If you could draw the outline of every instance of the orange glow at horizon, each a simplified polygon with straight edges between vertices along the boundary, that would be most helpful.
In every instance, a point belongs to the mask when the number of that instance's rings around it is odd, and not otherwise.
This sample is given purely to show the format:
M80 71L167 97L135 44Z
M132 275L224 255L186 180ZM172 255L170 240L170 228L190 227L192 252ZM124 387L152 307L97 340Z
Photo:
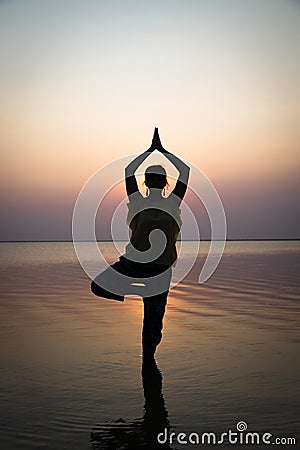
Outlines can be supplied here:
M34 210L34 204L57 206L58 215L66 204L70 210L80 190L93 173L113 161L128 155L136 155L149 147L155 125L159 128L163 146L203 171L233 208L238 209L245 198L250 198L254 213L256 202L258 214L270 207L270 185L274 191L273 210L277 198L281 197L278 215L291 220L298 192L297 181L300 166L299 83L300 61L299 29L300 9L291 2L274 2L266 0L266 8L257 1L241 3L229 0L225 7L215 8L208 2L155 2L155 6L133 2L135 6L128 15L125 5L117 9L102 2L94 2L90 9L86 9L82 0L72 7L72 20L67 4L62 4L59 11L52 2L47 0L38 7L30 0L25 4L4 1L0 5L0 53L3 63L0 79L1 99L0 112L1 180L2 202L14 221L25 207ZM156 153L140 168L141 174L152 161L165 163L169 177L176 177L176 171L165 161L163 156ZM4 234L9 235L9 225Z

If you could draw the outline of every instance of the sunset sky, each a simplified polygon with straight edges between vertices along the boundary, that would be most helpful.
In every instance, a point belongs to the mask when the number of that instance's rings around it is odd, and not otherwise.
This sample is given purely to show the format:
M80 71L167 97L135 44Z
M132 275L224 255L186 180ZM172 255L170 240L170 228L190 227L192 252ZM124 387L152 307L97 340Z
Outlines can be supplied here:
M300 57L300 3L295 0L164 0L155 1L131 0L2 0L0 4L0 95L1 205L2 214L0 240L71 240L71 222L73 207L80 189L93 173L113 160L143 151L149 146L154 127L158 125L164 146L203 171L215 186L223 202L227 219L229 238L300 238L299 229ZM117 203L124 198L124 189L122 183L116 191ZM190 195L190 205L197 217L198 206ZM106 231L100 231L99 238L107 238ZM158 154L155 159L159 162L164 159Z

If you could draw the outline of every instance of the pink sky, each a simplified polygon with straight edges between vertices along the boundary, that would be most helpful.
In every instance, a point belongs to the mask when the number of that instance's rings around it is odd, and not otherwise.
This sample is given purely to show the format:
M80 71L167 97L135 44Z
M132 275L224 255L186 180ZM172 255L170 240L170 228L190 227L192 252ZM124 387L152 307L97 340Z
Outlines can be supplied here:
M0 230L0 240L57 240L71 239L71 216L75 200L82 186L93 173L113 160L145 150L150 142L154 126L158 126L164 146L203 171L215 185L223 202L227 218L229 238L299 238L299 104L300 6L294 1L270 1L220 2L153 2L152 6L138 2L130 2L131 7L125 7L126 2L91 2L88 9L82 0L76 3L48 1L39 3L29 0L26 5L21 2L4 2L0 4L0 52L3 68L0 75L1 101L0 108L1 182L3 219ZM200 220L205 236L210 234L208 225L200 213ZM199 206L190 198L189 203L199 217ZM99 232L99 238L107 238L107 229ZM117 204L124 196L124 189L120 189Z

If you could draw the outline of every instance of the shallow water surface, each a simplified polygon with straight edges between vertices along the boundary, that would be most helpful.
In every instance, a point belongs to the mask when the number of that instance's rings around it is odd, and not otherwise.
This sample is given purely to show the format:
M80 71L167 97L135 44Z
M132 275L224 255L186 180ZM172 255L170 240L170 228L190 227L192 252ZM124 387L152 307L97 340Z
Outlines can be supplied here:
M142 320L142 301L138 298L129 298L123 303L97 298L89 290L90 281L78 263L71 243L0 243L1 288L1 410L3 414L1 426L1 449L59 449L212 448L206 445L182 445L175 440L178 433L226 432L230 429L236 431L236 424L242 420L248 424L248 431L261 433L270 432L274 437L299 437L299 275L300 247L298 242L229 242L217 271L205 284L199 285L197 280L208 246L202 242L198 258L191 272L170 292L164 324L164 336L157 352L157 365L142 366L140 339ZM164 430L175 433L172 444L157 444L156 435ZM100 243L112 262L117 254L111 243ZM240 447L223 443L220 448ZM190 258L188 250L181 258ZM246 449L259 447L247 444Z

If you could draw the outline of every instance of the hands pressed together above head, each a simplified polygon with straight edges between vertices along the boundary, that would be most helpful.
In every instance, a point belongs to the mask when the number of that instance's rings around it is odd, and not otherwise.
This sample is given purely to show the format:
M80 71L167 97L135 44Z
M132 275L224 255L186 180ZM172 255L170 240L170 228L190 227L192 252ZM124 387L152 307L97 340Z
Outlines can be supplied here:
M151 145L148 151L152 152L153 151L157 150L161 152L162 153L168 153L166 149L162 146L158 130L158 128L155 128L153 136Z

